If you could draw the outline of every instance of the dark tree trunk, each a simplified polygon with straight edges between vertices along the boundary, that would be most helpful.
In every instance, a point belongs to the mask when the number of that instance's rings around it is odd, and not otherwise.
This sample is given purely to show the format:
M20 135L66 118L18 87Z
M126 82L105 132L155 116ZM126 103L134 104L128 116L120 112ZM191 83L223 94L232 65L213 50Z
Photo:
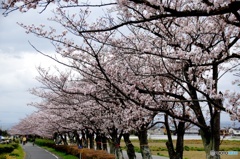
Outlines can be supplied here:
M88 136L90 144L90 149L95 149L94 144L94 133L89 133L89 136Z
M118 130L114 128L110 134L111 138L109 141L110 149L110 153L115 154L116 159L124 159L123 156L122 151L120 146L121 136L122 138L122 133L119 134L119 138L118 135Z
M102 140L103 150L107 151L107 137L104 135L102 135Z
M69 144L73 144L74 142L74 133L70 132L68 132L67 135L69 139Z
M61 133L60 136L64 144L64 145L68 145L66 138L66 134L62 135Z
M220 141L220 110L217 108L215 108L214 112L211 118L210 125L211 125L209 128L205 129L201 129L200 132L202 139L204 147L206 154L206 159L220 159L220 157L218 153L215 152L219 151ZM220 99L215 101L220 106L222 106L222 102Z
M185 130L185 122L181 122L181 120L178 124L177 129L177 135L176 150L174 149L173 140L172 142L172 137L170 129L168 122L168 115L165 115L165 125L168 137L168 141L166 142L166 146L167 146L170 159L182 159L183 157L184 138Z
M142 159L152 159L152 157L150 149L148 145L147 133L147 129L142 126L142 129L138 131L138 136L140 143L140 148L142 156Z
M96 144L96 149L98 150L102 150L102 137L100 133L99 132L98 130L96 134L96 140L95 138Z
M125 145L126 143L127 150L127 154L129 159L136 159L135 150L134 151L134 146L131 142L129 136L130 138L130 134L128 133L124 133L126 134L123 134Z
M76 144L77 142L78 147L83 147L82 140L81 140L79 135L77 131L74 131L74 135L76 139Z
M177 135L176 150L176 158L178 159L182 159L183 157L183 152L184 142L185 126L185 122L181 122L181 120L178 124Z
M91 133L87 130L86 132L87 140L89 140L90 149L95 149L94 144L94 133Z
M84 130L82 130L81 133L82 136L81 139L83 146L83 148L88 148L88 141L86 137L86 132L85 134Z
M174 159L173 156L174 158L175 154L172 138L170 128L168 122L168 115L165 114L165 126L167 133L168 141L166 143L167 149L168 147L168 152L170 159Z

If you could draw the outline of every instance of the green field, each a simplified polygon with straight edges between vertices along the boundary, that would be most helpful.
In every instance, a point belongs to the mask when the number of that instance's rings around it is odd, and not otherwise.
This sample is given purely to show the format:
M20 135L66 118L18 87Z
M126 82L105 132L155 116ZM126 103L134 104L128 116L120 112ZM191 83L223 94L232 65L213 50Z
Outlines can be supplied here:
M202 159L206 158L205 155L204 148L203 150L203 145L201 140L185 140L184 143L184 158L187 159ZM222 155L221 158L224 159L240 159L240 141L238 140L224 140L220 146L220 150L223 151L238 151L238 155ZM152 154L155 155L168 156L168 152L166 146L165 147L166 140L149 140L149 144ZM135 146L135 150L138 151L139 151L139 141L137 140L132 140L133 145ZM121 145L121 147L125 148L125 144L122 140Z

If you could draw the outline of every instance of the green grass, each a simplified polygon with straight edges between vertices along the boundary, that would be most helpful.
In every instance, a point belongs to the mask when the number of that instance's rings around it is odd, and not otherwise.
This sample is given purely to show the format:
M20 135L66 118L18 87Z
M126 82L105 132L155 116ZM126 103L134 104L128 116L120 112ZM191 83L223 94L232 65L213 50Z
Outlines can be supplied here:
M12 158L19 159L24 159L25 153L21 146L18 146L17 149L13 149L15 150L8 155Z
M206 158L205 153L203 146L203 144L201 140L184 140L184 152L183 158L188 159L193 159ZM239 155L227 155L221 157L224 159L239 159L240 157L240 141L238 140L223 140L222 144L220 146L220 151L238 151L239 153ZM168 140L157 140L150 139L148 142L150 148L153 155L164 156L168 156L168 150L167 152L166 141ZM131 140L136 152L140 152L139 142L136 138L136 140ZM126 150L125 144L123 140L121 142L121 147ZM176 145L176 141L174 139L174 145Z
M25 153L21 146L19 145L14 147L16 148L10 153L1 154L0 157L0 159L24 159L25 155Z
M78 157L71 155L67 154L64 152L57 151L53 148L44 146L40 146L43 148L56 155L62 159L78 159Z

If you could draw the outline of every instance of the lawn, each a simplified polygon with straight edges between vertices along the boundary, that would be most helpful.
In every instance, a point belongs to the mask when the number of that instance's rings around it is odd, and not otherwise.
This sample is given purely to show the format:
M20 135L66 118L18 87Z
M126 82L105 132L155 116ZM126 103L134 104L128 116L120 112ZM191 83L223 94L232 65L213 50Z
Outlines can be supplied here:
M50 152L51 152L56 155L60 157L62 158L60 159L78 159L78 157L68 154L64 153L66 152L61 152L57 151L53 148L48 147L44 146L45 147L41 147L49 151Z
M0 157L0 159L24 159L25 155L25 154L21 146L19 144L16 149L15 149L10 153L1 154Z
M203 150L203 145L201 140L185 140L184 143L184 147L185 149L184 154L184 158L187 159L199 159L206 158L205 155L204 148ZM223 151L238 151L238 155L222 155L221 158L224 159L240 159L240 141L238 140L224 140L220 146L220 150ZM166 140L149 140L149 144L152 154L155 155L168 156L168 154L166 146L165 147ZM133 145L135 146L136 150L139 150L139 141L137 140L132 140ZM125 147L125 144L122 140L121 145L123 147Z

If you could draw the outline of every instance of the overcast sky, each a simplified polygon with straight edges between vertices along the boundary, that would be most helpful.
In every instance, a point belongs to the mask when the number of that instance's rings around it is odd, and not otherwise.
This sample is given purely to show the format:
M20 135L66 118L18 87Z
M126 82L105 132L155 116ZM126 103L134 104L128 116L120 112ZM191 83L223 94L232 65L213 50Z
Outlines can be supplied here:
M39 100L38 98L30 94L28 90L40 84L34 79L37 75L36 67L40 65L43 66L50 66L55 64L50 60L36 52L30 45L28 42L29 41L37 47L46 52L51 52L51 48L49 42L45 40L41 39L29 34L26 34L24 29L19 26L16 22L22 22L26 24L38 23L42 22L46 22L45 18L46 14L39 15L36 11L33 11L29 14L23 14L18 12L14 12L10 14L6 17L3 16L1 10L0 25L0 128L6 129L15 124L19 122L19 120L27 116L25 115L31 114L35 110L33 107L27 106L28 103Z
M35 37L34 35L26 34L23 28L21 28L16 22L22 22L26 24L43 24L47 22L46 19L51 13L46 11L40 15L35 9L25 14L17 12L17 11L10 14L6 17L3 16L1 10L0 25L0 128L8 128L14 124L18 123L20 119L24 118L27 115L32 113L35 109L27 105L28 103L39 100L37 97L31 95L28 90L40 84L35 80L36 75L37 77L36 67L40 65L43 66L50 66L55 63L38 53L29 45L28 40L33 44L39 49L45 52L53 52L53 49L49 43L49 41ZM230 73L230 75L222 79L223 83L220 87L220 89L226 88L235 89L240 92L240 88L235 88L231 86L230 78L234 78ZM229 120L227 116L223 114L223 121Z

